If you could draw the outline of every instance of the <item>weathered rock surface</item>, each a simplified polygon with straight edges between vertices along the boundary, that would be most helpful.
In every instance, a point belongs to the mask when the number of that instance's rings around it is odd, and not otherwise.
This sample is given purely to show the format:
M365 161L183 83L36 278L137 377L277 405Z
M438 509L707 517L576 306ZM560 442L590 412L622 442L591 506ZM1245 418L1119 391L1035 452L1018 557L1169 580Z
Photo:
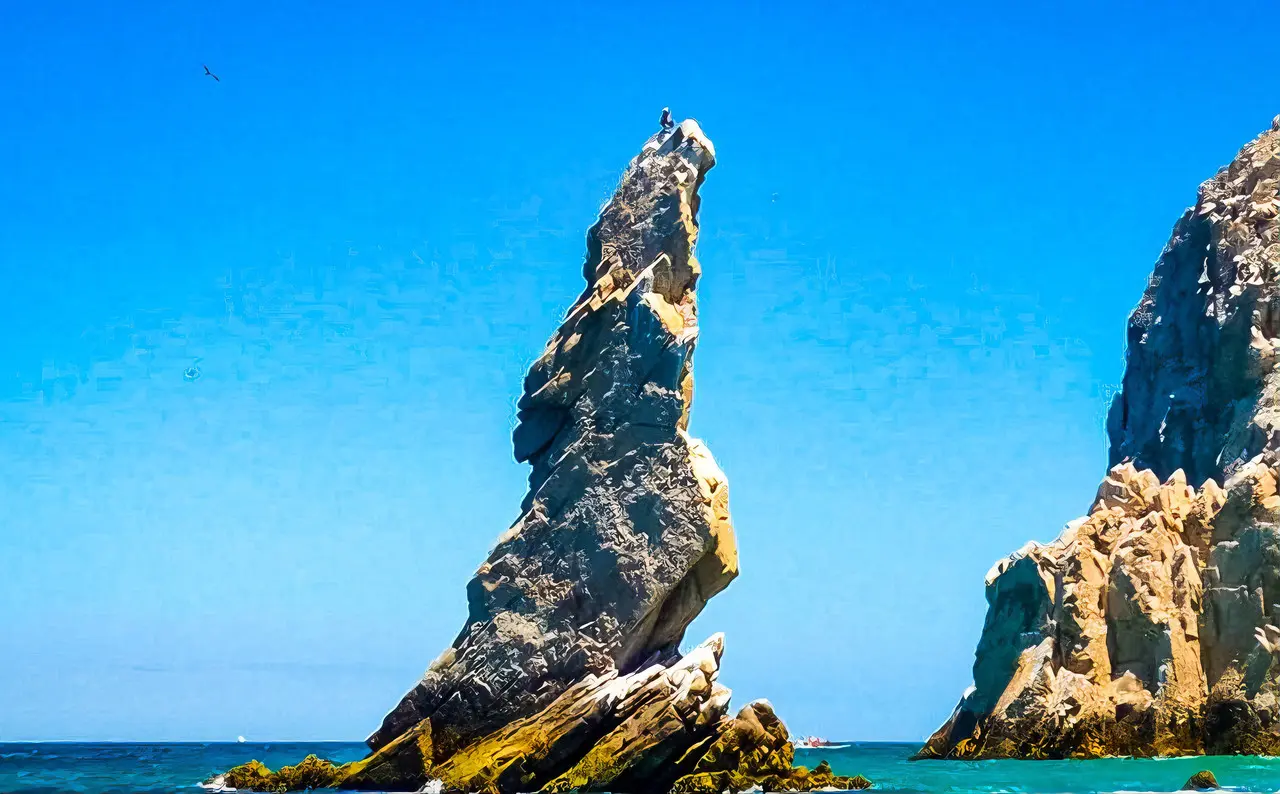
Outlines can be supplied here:
M432 772L451 790L474 791L482 790L527 791L534 786L546 791L667 789L676 776L675 761L685 750L713 731L728 705L730 692L717 682L723 640L718 634L673 664L655 664L629 675L591 675L570 688L541 712L515 722L456 753Z
M1162 479L1181 468L1193 484L1212 478L1221 483L1232 470L1263 451L1270 431L1280 426L1277 398L1280 374L1275 371L1276 350L1280 343L1280 197L1276 196L1280 172L1280 131L1273 128L1245 146L1232 163L1200 187L1197 203L1176 223L1171 240L1156 264L1143 295L1129 320L1127 360L1122 392L1113 403L1108 420L1112 464L1131 459L1139 469L1150 468Z
M974 666L974 683L945 725L931 737L919 757L1067 757L1280 752L1280 500L1276 489L1280 382L1274 366L1280 333L1280 128L1275 127L1245 147L1232 165L1201 186L1199 200L1180 220L1131 319L1124 386L1108 418L1113 465L1087 516L1072 522L1053 544L1029 544L993 568L986 578L988 611Z
M1203 770L1192 775L1186 782L1182 788L1183 791L1192 790L1202 791L1207 790L1214 790L1220 788L1218 783L1212 772L1207 770Z
M475 739L543 707L584 676L636 670L653 657L673 651L704 604L737 575L737 553L728 511L727 481L704 446L686 433L692 398L692 356L699 333L694 288L701 269L693 254L697 231L698 186L714 163L714 148L693 121L651 139L631 165L588 236L587 287L525 379L514 436L515 458L533 464L522 516L503 535L467 587L470 616L459 637L385 719L368 743L376 750L424 718L433 718L437 760Z
M731 692L717 681L723 642L718 635L681 658L677 649L691 621L739 572L725 478L704 445L687 434L693 391L692 356L699 333L695 287L701 269L693 254L697 233L698 189L714 161L714 148L695 122L686 121L649 139L588 234L585 290L526 377L513 439L516 459L533 465L520 518L503 534L468 586L469 617L460 634L368 739L371 757L339 767L314 757L274 774L257 763L231 769L218 782L256 791L292 788L296 782L336 788L414 790L432 781L448 792L608 791L618 793L745 789L766 780L776 791L866 787L866 780L833 776L829 767L793 769L788 734L767 703L755 702L735 718L726 717Z
M793 768L793 750L785 727L766 701L755 701L731 719L726 714L732 692L717 682L724 638L717 634L681 658L658 662L626 676L613 670L578 681L539 712L514 721L436 763L432 762L430 718L363 760L339 766L313 756L274 773L256 761L228 771L213 782L221 786L260 791L291 791L307 787L374 790L416 790L434 781L441 792L674 792L718 794L761 787L769 791L809 791L821 788L853 789L870 787L865 778L839 777L824 763L816 769Z

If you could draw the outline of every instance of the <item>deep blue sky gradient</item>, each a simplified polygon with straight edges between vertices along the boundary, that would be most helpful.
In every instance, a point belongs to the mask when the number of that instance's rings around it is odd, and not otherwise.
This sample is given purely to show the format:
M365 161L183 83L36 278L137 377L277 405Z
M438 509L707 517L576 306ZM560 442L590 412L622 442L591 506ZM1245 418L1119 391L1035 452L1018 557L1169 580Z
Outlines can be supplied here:
M509 436L522 375L580 289L585 229L666 105L701 122L721 157L704 187L700 339L693 425L728 474L744 572L698 619L687 640L727 632L724 678L739 704L767 695L794 731L857 739L921 739L945 717L966 685L984 612L982 577L993 562L1031 538L1046 540L1086 508L1105 467L1103 397L1121 375L1124 321L1176 218L1205 180L1280 111L1274 4L1130 3L583 3L231 2L0 4L0 513L0 739L362 739L462 626L465 581L518 511L527 469L511 461Z

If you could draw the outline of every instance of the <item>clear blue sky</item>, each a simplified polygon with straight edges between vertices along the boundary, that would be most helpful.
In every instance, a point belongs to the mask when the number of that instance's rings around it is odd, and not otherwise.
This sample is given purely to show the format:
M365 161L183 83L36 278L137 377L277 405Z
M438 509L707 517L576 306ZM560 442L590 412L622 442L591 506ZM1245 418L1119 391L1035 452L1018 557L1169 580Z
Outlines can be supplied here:
M700 340L693 425L728 474L744 572L693 625L689 641L727 631L725 678L739 704L767 695L794 731L857 739L921 739L944 718L967 683L984 609L982 578L991 563L1031 538L1046 540L1086 508L1104 468L1103 390L1120 379L1124 319L1194 188L1280 112L1273 5L1176 3L920 3L892 4L476 4L448 8L405 2L6 3L0 18L0 739L362 739L462 626L465 581L517 513L527 470L511 460L509 435L521 376L579 290L585 228L665 106L701 122L721 156L704 189Z

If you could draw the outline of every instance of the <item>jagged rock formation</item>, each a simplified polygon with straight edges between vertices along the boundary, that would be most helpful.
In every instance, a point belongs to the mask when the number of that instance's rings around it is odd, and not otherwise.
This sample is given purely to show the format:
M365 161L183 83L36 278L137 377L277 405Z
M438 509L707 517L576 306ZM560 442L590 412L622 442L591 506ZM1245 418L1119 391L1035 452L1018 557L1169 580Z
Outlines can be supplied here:
M1280 331L1280 119L1271 129L1245 147L1230 166L1202 185L1197 203L1179 221L1129 322L1126 373L1108 418L1113 466L1090 511L1048 546L1032 543L994 567L987 577L988 612L974 667L974 684L919 757L1067 757L1280 752L1280 497L1276 496L1280 377L1275 367Z
M737 718L725 717L732 692L717 682L724 638L717 634L675 663L656 664L629 675L587 676L536 715L517 721L455 754L431 773L448 790L526 791L533 784L544 792L603 791L700 791L704 775L722 771L737 776L741 788L719 787L713 793L744 789L768 780L776 791L810 790L821 786L853 787L853 780L792 768L792 748L784 728L766 701L750 703ZM745 723L768 724L774 731L746 732Z
M713 738L704 741L705 751L696 745L686 756L696 758L687 774L676 780L672 794L721 794L726 791L736 792L755 787L767 792L806 791L825 789L853 790L871 788L871 782L862 776L845 777L835 776L827 762L823 761L812 771L793 767L794 751L786 728L767 701L759 700L746 705L733 719L722 719Z
M722 641L717 635L682 658L677 649L691 620L738 574L737 551L728 509L727 482L705 446L687 434L693 391L692 356L699 332L695 288L701 268L694 256L700 184L715 161L714 147L692 120L655 134L634 159L588 235L587 286L525 379L513 441L516 459L533 465L520 518L503 534L468 586L469 619L457 638L368 738L371 757L339 768L315 758L275 773L252 763L225 773L223 784L272 791L300 779L326 778L327 787L406 790L435 779L445 791L590 791L633 792L700 791L706 785L747 788L765 779L785 790L859 786L863 781L832 776L830 769L793 769L788 734L767 703L756 702L736 718L726 717L730 692L717 682Z
M714 148L695 123L690 121L654 137L631 165L588 236L585 290L526 377L514 437L515 457L533 465L522 515L500 540L467 587L470 616L460 635L368 740L375 751L426 717L434 720L438 757L542 707L583 677L616 669L628 672L677 647L687 626L708 601L737 575L737 553L728 511L727 482L704 446L686 433L692 396L692 357L698 334L695 288L700 269L693 253L697 232L698 187L714 162Z
M718 794L760 786L769 791L808 791L820 788L856 789L870 787L865 778L836 777L825 763L812 771L793 767L793 750L785 728L766 701L753 701L734 718L726 717L731 692L717 681L724 639L717 634L680 659L653 665L626 676L613 670L578 681L538 713L514 721L432 766L430 718L362 761L338 766L314 756L274 773L256 761L231 770L213 782L221 786L263 791L286 791L301 788L394 789L434 782L441 791L468 792L674 791L678 794Z

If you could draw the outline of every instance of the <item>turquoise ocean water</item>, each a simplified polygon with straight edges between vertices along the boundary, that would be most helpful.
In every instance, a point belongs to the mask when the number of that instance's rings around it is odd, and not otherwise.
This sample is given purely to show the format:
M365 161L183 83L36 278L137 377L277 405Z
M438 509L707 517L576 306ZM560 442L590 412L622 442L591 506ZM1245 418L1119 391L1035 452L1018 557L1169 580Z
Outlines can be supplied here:
M875 782L875 790L894 792L1026 792L1030 794L1091 794L1095 792L1173 792L1199 769L1211 769L1225 789L1242 792L1280 792L1280 758L1215 757L1156 760L1117 760L1045 762L1007 761L959 762L907 762L918 745L897 743L858 743L839 751L798 751L798 763L812 766L824 758L841 774L862 774ZM256 757L273 768L299 760L310 752L339 762L361 758L366 751L362 743L71 744L67 743L0 744L0 792L118 794L200 793L196 785L212 774Z

